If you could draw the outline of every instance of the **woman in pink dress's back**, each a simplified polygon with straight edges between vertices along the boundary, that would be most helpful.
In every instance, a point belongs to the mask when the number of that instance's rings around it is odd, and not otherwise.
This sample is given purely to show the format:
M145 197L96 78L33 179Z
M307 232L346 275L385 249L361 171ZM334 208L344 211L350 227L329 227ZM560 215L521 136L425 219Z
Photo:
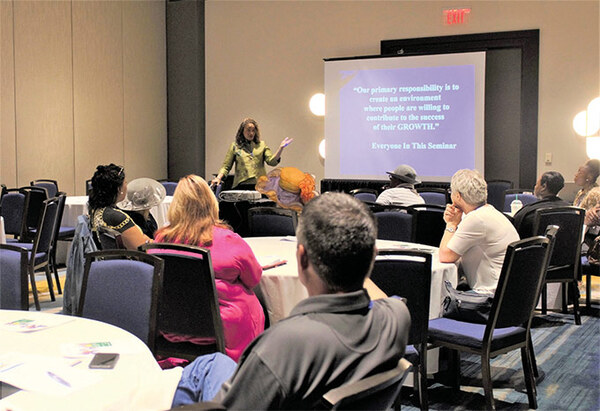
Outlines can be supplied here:
M199 246L210 250L224 331L227 355L237 361L247 345L264 330L264 315L262 307L252 290L259 282L262 274L262 269L248 244L237 234L218 218L218 202L205 180L195 175L189 175L180 179L168 212L169 225L157 230L154 241ZM200 343L189 336L165 334L165 338L173 342L186 341Z

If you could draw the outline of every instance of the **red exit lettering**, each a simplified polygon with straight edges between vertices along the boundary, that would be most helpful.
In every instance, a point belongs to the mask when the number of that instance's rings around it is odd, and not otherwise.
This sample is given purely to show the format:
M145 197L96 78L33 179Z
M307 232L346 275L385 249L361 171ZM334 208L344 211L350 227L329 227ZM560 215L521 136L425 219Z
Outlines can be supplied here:
M466 23L467 17L470 13L472 9L466 8L460 9L449 9L443 10L445 24L451 25L456 24L462 24Z

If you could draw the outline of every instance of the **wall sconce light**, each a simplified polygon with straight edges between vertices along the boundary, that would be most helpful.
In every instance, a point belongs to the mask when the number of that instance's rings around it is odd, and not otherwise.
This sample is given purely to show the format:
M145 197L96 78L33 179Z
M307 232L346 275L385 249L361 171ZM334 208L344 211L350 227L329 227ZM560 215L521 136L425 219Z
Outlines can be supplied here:
M311 111L314 115L320 116L324 116L325 114L325 95L322 93L315 93L311 98L309 102L309 106Z
M600 97L597 97L588 104L587 110L578 113L573 120L573 127L576 133L581 136L586 137L586 151L589 158L600 159L600 136L598 133L600 129Z

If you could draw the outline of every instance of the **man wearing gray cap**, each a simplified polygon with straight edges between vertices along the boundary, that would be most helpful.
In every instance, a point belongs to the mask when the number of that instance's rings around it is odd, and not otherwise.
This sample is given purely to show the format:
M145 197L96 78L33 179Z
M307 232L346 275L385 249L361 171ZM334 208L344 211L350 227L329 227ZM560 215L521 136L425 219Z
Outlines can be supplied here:
M420 184L420 181L416 179L416 171L411 166L403 164L399 166L392 172L387 172L390 177L390 187L380 194L376 201L378 204L389 205L409 206L416 204L424 204L425 202L422 197L418 194L414 188L414 184Z

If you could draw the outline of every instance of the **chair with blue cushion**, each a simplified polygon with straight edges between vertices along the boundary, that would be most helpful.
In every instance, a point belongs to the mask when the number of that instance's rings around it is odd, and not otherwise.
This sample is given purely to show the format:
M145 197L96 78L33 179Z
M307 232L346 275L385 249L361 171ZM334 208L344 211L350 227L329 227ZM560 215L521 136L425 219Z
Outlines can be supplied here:
M530 190L526 189L511 189L505 191L504 197L504 201L503 212L511 212L511 204L515 199L519 199L522 203L523 206L540 201Z
M248 210L248 217L249 237L278 236L294 236L297 225L297 215L296 211L277 207L253 207Z
M345 384L329 391L323 395L322 402L326 409L339 410L387 410L392 408L400 392L403 383L412 368L410 362L402 358L394 369L376 374L370 376L357 381Z
M7 244L0 244L0 309L25 310L29 310L28 293L28 253L27 249Z
M14 239L7 239L7 242L16 242L21 234L23 229L23 220L26 195L17 188L8 189L3 186L0 201L0 214L4 220L4 224L5 234L12 235Z
M37 227L34 231L35 235L33 243L27 243L19 242L10 244L28 249L28 268L33 295L36 308L39 312L40 307L35 278L35 272L44 268L50 294L51 300L55 301L52 278L50 270L50 255L53 238L55 232L54 227L55 227L58 208L58 198L54 197L43 201L43 206Z
M487 182L487 190L488 192L487 203L495 207L498 211L502 212L504 205L504 193L505 191L513 188L513 182L506 180L491 180Z
M381 250L376 257L373 269L370 278L377 286L389 296L398 296L406 299L406 303L411 317L411 323L405 356L414 366L414 387L419 399L421 410L428 410L427 389L427 346L430 300L432 255L429 253L403 250L393 251Z
M157 328L160 332L157 337L155 353L159 355L193 360L200 355L217 352L225 353L225 343L212 263L210 257L210 251L199 247L176 244L160 243L148 243L138 248L160 258L165 262L162 293L159 295ZM177 334L204 340L206 344L196 344L189 342L170 342L161 333Z
M87 254L77 316L93 319L114 325L128 331L144 342L153 353L155 348L158 298L161 291L164 262L159 258L139 251L123 250L94 251Z
M548 225L555 225L559 227L554 248L551 256L542 291L542 315L547 313L547 299L546 284L551 283L562 283L562 312L567 313L567 287L571 292L571 298L574 308L574 316L575 324L580 325L578 282L580 278L581 248L582 233L585 214L585 210L575 207L560 207L544 208L536 210L534 215L533 232L541 236Z
M414 225L413 215L407 212L406 209L399 208L395 209L386 208L387 211L374 212L374 216L377 220L378 230L378 239L399 241L413 242L414 236Z
M48 179L38 179L30 182L30 186L33 186L45 188L47 192L48 197L55 197L59 191L58 186L58 184L56 180Z
M357 189L351 190L349 194L360 200L364 202L375 202L377 198L377 191L373 189L363 188L359 188Z
M423 198L426 204L438 205L443 206L450 202L450 196L448 195L448 191L442 188L428 187L420 187L415 190Z
M447 347L456 353L462 351L481 356L482 370L482 379L487 409L495 409L491 377L490 358L520 348L523 369L530 408L537 408L536 388L534 376L530 330L533 314L549 260L552 240L544 237L534 237L512 243L508 246L493 301L488 322L484 324L469 323L446 318L438 318L429 321L429 341L432 347ZM455 384L460 386L460 355L454 355L454 368L457 372Z
M160 180L160 183L164 186L166 191L166 195L171 196L173 196L178 184L177 182L168 181Z

